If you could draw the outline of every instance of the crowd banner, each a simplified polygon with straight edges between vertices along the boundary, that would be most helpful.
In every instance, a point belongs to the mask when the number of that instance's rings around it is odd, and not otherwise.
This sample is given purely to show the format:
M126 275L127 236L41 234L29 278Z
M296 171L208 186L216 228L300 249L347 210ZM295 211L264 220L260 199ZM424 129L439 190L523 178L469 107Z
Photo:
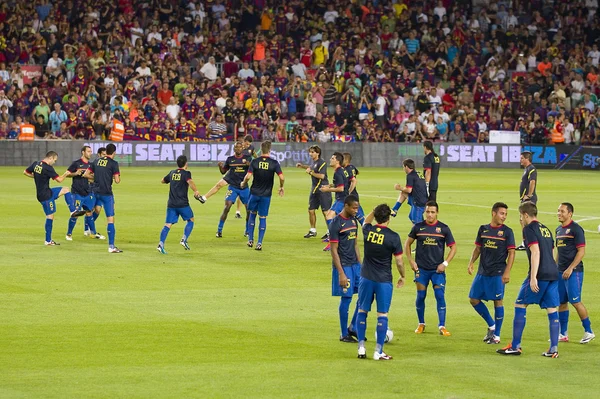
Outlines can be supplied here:
M40 82L43 71L43 67L40 65L22 65L21 70L23 73L23 84L29 85L35 80Z
M520 167L520 155L522 151L531 151L533 164L539 169L600 170L600 147L587 147L572 145L560 145L554 146L536 145L437 143L434 146L443 168L503 168L512 169ZM352 161L356 166L370 167L401 168L404 159L411 158L420 166L423 162L424 154L422 144L390 143L345 143L339 142L319 143L283 143L273 143L271 155L285 167L292 167L299 163L308 164L310 160L308 149L312 145L316 144L321 147L324 159L328 161L334 152L348 152L352 154ZM160 142L140 141L114 142L117 148L116 160L123 166L174 166L179 155L186 155L191 166L214 166L233 154L233 142L217 142L213 143L164 141ZM99 148L111 143L106 141L90 141L36 140L32 142L22 142L10 140L0 141L0 166L25 166L43 158L47 151L56 151L59 155L58 165L67 166L75 159L79 157L82 145L91 145L94 154ZM256 150L260 153L260 143L255 143Z

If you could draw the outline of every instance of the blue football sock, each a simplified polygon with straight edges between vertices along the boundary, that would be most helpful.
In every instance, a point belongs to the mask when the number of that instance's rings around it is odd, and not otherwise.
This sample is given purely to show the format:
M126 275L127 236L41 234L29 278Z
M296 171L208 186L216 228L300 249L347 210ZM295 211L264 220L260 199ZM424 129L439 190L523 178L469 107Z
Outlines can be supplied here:
M376 346L376 350L379 354L383 352L383 347L385 340L388 328L388 316L379 316L377 320L377 324L376 331L377 335Z
M558 312L548 313L549 324L550 340L550 350L556 350L558 345L559 333L561 326L559 318Z
M170 230L170 228L166 226L164 226L162 230L161 229L159 245L164 247L164 244L166 240Z
M438 326L445 326L446 316L446 304L444 292L444 289L440 287L441 288L434 288L434 292L437 304L437 307L439 322Z
M513 324L513 337L511 346L516 349L521 347L522 335L525 327L526 321L526 308L515 307L515 312Z
M567 310L558 312L558 316L560 324L560 334L565 335L569 334L568 333L569 312L568 308Z
M100 213L93 212L93 216L92 214L93 220L95 222L97 220L100 215Z
M502 326L504 318L504 306L497 306L499 307L495 307L495 334L496 336L500 336Z
M72 233L77 221L77 218L71 218L69 219L67 235L72 235Z
M45 231L46 235L45 237L45 241L48 242L52 241L51 235L52 236L53 219L48 219L47 217L45 224Z
M355 332L357 331L357 324L356 326L358 312L359 308L359 304L357 300L355 310L354 312L349 326L348 329Z
M348 335L348 327L347 329L348 321L348 314L349 308L351 301L352 297L341 297L339 308L339 316L341 331L341 336L344 337Z
M254 241L254 238L255 222L257 214L255 213L251 213L249 218L248 225L248 229L249 241Z
M400 208L402 204L403 203L397 202L396 203L392 209L393 211L397 212Z
M484 303L480 301L477 305L473 306L473 307L478 314L485 320L487 324L490 328L494 326L494 320L493 320L487 307Z
M93 216L86 216L85 219L87 228L86 226L86 229L90 231L91 231L92 234L96 234L97 233L96 231L95 222Z
M267 222L267 221L265 217L260 217L259 220L259 227L258 240L258 244L262 244L266 232Z
M225 220L219 220L218 228L218 232L222 232L225 222Z
M71 192L67 192L64 196L66 202L69 208L70 212L74 212L76 209L75 205L75 201Z
M425 312L425 299L427 294L427 290L417 290L416 305L416 309L418 317L418 319L420 324L424 324L425 322L424 316Z
M184 229L184 234L182 238L183 240L187 242L191 234L194 227L194 222L192 221L188 221Z
M591 328L591 322L588 316L587 318L586 318L582 320L581 321L585 332L591 333L593 332Z
M109 247L112 248L114 247L115 238L116 232L115 228L114 223L108 223L107 228L107 232L109 240Z
M357 316L357 336L359 343L359 345L364 346L365 336L366 336L367 320L367 316L368 314L364 312L359 312Z

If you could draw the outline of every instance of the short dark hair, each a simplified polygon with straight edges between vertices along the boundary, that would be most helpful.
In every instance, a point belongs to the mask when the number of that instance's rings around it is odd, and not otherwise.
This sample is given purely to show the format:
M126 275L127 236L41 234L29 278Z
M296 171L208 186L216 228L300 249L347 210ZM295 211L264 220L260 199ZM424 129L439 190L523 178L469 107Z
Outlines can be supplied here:
M375 219L378 223L385 223L390 219L391 213L391 208L386 204L381 204L377 206L376 206L373 211Z
M359 202L358 198L354 195L347 195L344 201L344 205L350 205L354 203L355 202Z
M182 168L187 164L188 160L186 156L184 155L180 155L177 159L177 166L180 168Z
M531 161L532 157L532 153L528 151L523 151L521 154L521 156L524 156L522 157L528 160Z
M271 141L267 140L261 143L261 150L262 154L265 154L270 152L271 148Z
M348 152L344 152L343 155L345 160L348 160L346 161L351 162L352 158L352 155Z
M561 205L566 207L568 212L570 213L574 213L574 208L572 204L568 202L562 202Z
M415 169L415 164L414 160L410 159L405 159L403 162L403 166L413 170Z
M425 206L428 207L435 207L437 212L439 212L439 207L437 202L432 200L433 201L427 201Z
M91 150L91 147L87 145L84 145L81 149L81 153L84 153L89 147Z
M54 151L48 151L45 156L47 158L57 157L58 155L58 153Z
M492 212L498 212L498 210L502 208L507 209L508 209L508 207L505 203L501 202L497 202L493 205L492 210Z
M97 155L99 155L103 153L104 152L106 152L106 147L100 147L97 151Z
M115 153L116 151L116 145L111 143L107 145L106 150L107 155L111 155Z
M534 203L530 201L527 201L520 204L519 208L519 212L522 214L526 214L532 217L536 217L538 212L537 207Z
M311 150L315 152L320 156L322 152L321 148L317 145L313 145L309 147L309 151L311 151Z
M253 138L252 135L249 134L245 136L243 140L249 143L252 143L253 142Z
M342 153L338 152L334 152L333 155L338 161L341 165L343 163L344 157Z

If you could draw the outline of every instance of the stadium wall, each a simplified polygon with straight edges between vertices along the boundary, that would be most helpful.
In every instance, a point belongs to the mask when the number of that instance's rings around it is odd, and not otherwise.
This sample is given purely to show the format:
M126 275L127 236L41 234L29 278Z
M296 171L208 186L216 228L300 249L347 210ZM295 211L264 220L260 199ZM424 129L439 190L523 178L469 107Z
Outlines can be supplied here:
M600 147L526 145L468 144L436 143L435 148L441 159L442 167L463 168L512 168L519 167L520 152L527 149L533 153L533 162L537 168L583 170L600 170ZM123 166L155 166L174 165L177 157L182 154L187 155L193 166L213 166L220 161L224 161L233 152L233 143L157 142L136 141L117 143L117 159ZM418 165L422 164L424 154L420 144L381 143L321 143L320 145L326 157L336 151L352 153L354 165L368 167L401 167L402 159L413 158ZM81 141L40 141L31 142L0 141L0 166L24 166L43 158L46 152L52 150L59 154L58 165L67 166L80 154L81 147L85 144L90 145L95 153L99 147L106 146L109 142L92 141L88 143ZM298 162L309 163L308 148L312 143L273 143L272 156L279 160L283 166L293 166Z

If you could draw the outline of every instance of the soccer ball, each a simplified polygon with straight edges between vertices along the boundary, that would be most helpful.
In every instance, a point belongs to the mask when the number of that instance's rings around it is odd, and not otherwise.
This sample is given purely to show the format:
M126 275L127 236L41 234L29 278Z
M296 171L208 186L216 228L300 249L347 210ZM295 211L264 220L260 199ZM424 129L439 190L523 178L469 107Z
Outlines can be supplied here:
M384 340L384 343L387 343L393 340L394 334L392 330L388 329L386 333L386 336ZM375 331L375 340L377 340L377 331Z

